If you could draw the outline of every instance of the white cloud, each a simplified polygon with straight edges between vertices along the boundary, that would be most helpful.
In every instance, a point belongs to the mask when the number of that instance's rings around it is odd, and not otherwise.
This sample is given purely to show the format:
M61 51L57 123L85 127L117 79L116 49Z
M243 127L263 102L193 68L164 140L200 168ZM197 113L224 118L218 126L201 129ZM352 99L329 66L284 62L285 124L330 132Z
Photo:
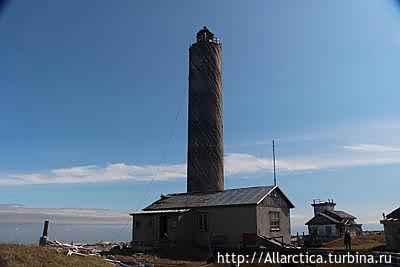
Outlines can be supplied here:
M370 152L378 152L376 153L385 152L400 152L400 147L393 146L389 146L373 144L350 144L352 145L348 145L344 146L345 149L351 151Z
M186 177L186 164L181 164L163 165L159 166L153 165L145 165L141 166L135 165L129 165L122 163L115 164L109 164L104 167L93 165L71 167L69 168L56 169L45 172L39 172L27 174L9 174L0 176L0 185L16 185L39 184L60 184L83 183L91 183L108 182L126 180L140 181L155 180L167 180Z
M6 174L0 175L0 185L21 185L44 184L98 183L128 180L133 181L147 181L152 180L163 181L177 179L182 179L186 177L186 164L174 164L157 166L155 165L130 165L122 163L113 163L103 167L95 165L79 166L75 166L70 168L54 169L49 171L15 174ZM322 169L331 169L371 165L400 164L400 154L394 153L385 154L379 152L388 151L387 147L378 145L368 146L364 145L360 146L365 150L354 149L350 152L331 155L320 155L297 158L279 159L276 163L279 172L295 172L310 171ZM247 176L272 172L272 159L258 157L250 154L238 153L226 154L225 161L225 172L227 176L236 176L238 175ZM359 146L350 146L353 148ZM390 151L394 150L392 147Z
M83 183L95 183L127 180L136 181L146 181L154 179L159 181L186 178L186 164L176 164L156 166L157 165L145 165L141 166L135 165L129 165L122 163L110 164L104 167L94 165L78 166L67 168L58 169L42 172L36 172L25 174L7 174L0 176L0 185L20 185L43 184L60 184ZM271 159L262 158L247 154L232 153L234 154L228 154L225 158L225 171L226 175L251 174L269 172L272 170L272 163ZM285 172L310 170L319 168L318 166L310 163L295 161L278 160L277 163L279 170Z
M301 144L307 148L305 153L310 153L312 146L318 148L314 155L308 154L290 158L279 157L277 161L277 168L279 172L299 172L362 166L392 164L400 164L400 150L400 122L379 121L370 123L336 128L330 131L280 138L281 142L300 149L296 144ZM122 163L112 163L105 166L91 165L80 166L24 173L0 173L0 185L64 184L79 183L95 183L119 181L146 181L153 180L164 181L176 179L184 179L186 175L186 164L182 163L175 164L153 165L138 165ZM271 172L273 168L271 157L265 158L246 153L230 153L225 156L225 175L230 176L236 176L247 177ZM325 144L349 144L344 146L337 145L340 150L332 151L328 154L320 154L321 141ZM241 144L235 146L271 145L271 139ZM383 145L376 142L378 138L391 145Z
M273 164L271 158L262 158L247 154L231 153L233 154L228 154L225 158L225 171L226 175L233 175L254 173L265 172L269 172L273 170ZM296 160L278 160L276 163L280 171L290 172L293 171L301 171L317 169L319 167L311 163L303 162Z

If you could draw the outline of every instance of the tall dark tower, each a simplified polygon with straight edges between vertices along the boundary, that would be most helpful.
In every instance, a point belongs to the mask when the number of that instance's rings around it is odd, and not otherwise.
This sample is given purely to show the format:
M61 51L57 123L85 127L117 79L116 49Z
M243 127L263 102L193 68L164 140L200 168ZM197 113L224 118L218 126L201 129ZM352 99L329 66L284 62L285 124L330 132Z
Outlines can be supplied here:
M189 103L188 136L187 185L187 190L189 193L196 192L212 192L224 190L223 145L222 95L221 60L221 44L207 28L203 27L197 34L197 39L196 43L192 44L189 50Z

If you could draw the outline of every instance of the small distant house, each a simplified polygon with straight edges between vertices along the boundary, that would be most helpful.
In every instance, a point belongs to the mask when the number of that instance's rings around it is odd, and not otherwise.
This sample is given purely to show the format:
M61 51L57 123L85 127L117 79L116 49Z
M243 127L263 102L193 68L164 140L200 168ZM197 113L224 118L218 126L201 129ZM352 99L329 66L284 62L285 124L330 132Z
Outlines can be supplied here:
M290 209L295 207L277 186L261 186L245 188L231 189L218 192L206 193L186 193L163 195L156 201L141 211L132 213L133 219L133 242L145 245L153 245L163 241L198 246L206 246L210 244L223 247L237 247L245 242L255 241L257 237L275 238L278 242L282 240L286 243L290 243Z
M306 223L310 235L321 237L323 239L327 240L342 237L346 231L349 231L351 235L357 235L361 234L362 230L362 225L355 222L356 217L344 211L339 210L335 210L336 203L334 203L332 199L325 202L314 200L312 205L314 209L314 217Z
M384 229L386 246L388 249L399 250L400 250L400 208L398 208L386 216L384 214L384 218L380 221L382 225L383 223Z

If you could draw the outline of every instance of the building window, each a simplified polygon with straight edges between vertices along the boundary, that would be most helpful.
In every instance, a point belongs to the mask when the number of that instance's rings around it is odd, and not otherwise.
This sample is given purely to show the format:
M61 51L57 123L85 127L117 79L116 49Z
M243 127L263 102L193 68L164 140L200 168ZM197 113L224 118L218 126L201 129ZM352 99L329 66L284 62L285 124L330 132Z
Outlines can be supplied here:
M209 224L208 215L206 214L199 214L199 218L198 216L199 222L199 229L203 231L208 231Z
M313 226L310 226L309 229L309 233L310 235L317 234L318 234L318 228Z
M270 232L279 232L280 230L280 212L270 212Z
M330 235L328 236L332 235L332 230L331 226L326 226L325 233L326 231L326 235Z

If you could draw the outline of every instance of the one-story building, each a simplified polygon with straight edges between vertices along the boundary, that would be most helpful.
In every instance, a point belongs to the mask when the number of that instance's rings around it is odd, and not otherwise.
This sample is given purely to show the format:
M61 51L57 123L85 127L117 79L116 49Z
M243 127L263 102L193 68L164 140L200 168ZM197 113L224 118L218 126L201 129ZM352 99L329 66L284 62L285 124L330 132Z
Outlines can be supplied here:
M165 240L176 243L198 246L207 246L211 244L215 246L236 247L254 242L257 236L276 239L278 241L282 240L286 243L290 243L290 210L294 206L278 186L261 186L255 187L232 189L211 193L186 193L165 195L141 211L132 213L133 219L133 232L132 240L136 243L147 245L153 245Z

